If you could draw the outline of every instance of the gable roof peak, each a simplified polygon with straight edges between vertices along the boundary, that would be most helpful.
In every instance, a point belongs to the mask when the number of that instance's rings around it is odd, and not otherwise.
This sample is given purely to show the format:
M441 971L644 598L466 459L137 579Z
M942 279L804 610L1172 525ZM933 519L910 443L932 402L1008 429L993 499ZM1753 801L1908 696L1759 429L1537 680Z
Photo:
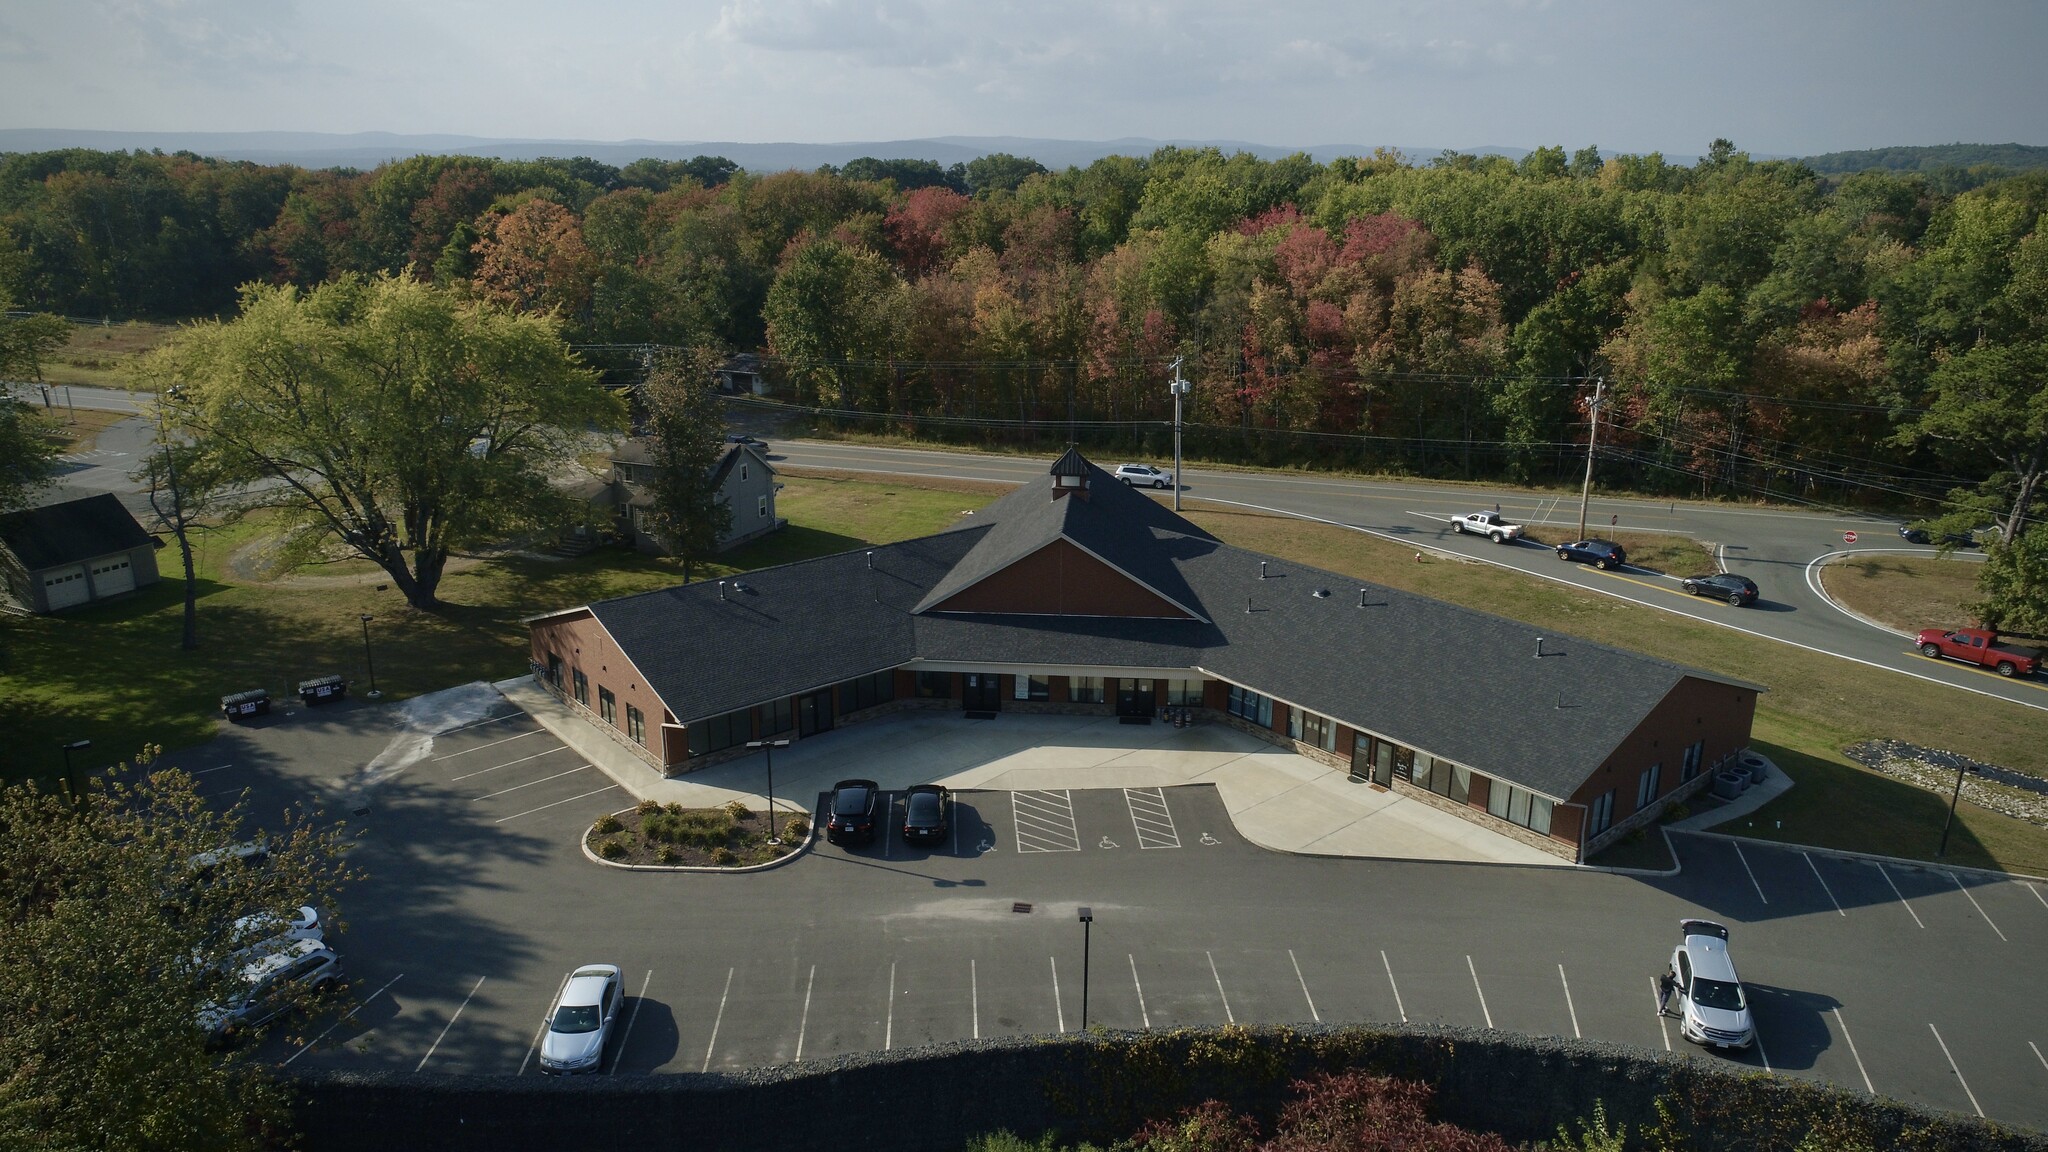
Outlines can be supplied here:
M1050 467L1049 474L1056 477L1067 476L1087 478L1092 467L1089 461L1079 452L1078 447L1070 446Z

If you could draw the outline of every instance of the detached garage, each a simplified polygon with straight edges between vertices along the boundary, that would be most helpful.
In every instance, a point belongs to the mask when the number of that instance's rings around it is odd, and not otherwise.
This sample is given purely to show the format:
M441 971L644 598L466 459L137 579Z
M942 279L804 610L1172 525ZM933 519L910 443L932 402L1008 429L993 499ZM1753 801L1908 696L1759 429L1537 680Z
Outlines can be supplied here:
M159 580L155 559L156 543L114 495L104 494L20 511L0 517L0 561L11 597L34 613L50 613L128 593Z

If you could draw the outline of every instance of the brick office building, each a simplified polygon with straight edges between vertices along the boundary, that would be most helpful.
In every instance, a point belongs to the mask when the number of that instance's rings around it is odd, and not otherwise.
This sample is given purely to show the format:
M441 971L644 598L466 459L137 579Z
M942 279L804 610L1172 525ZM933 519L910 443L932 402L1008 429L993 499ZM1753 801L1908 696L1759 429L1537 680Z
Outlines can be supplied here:
M1404 795L1444 809L1568 859L1580 860L1704 783L1747 746L1759 687L1231 547L1069 451L1043 475L939 535L559 611L530 620L536 674L647 761L673 774L727 759L753 738L815 736L837 725L898 708L1091 712L1141 718L1190 707Z

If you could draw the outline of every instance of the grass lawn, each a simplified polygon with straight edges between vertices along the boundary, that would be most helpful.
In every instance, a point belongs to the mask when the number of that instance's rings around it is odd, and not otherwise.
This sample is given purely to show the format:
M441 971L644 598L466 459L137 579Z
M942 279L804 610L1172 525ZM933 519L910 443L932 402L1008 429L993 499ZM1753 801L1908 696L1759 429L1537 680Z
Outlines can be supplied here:
M55 418L56 426L50 440L63 454L93 448L100 433L115 424L133 418L133 414L98 410L79 410L74 413L59 406L47 413Z
M2048 750L2038 713L2018 705L1945 688L1547 581L1535 581L1492 566L1429 559L1418 565L1413 550L1340 528L1256 513L1195 510L1190 517L1232 544L1453 602L1766 686L1755 727L1756 747L1784 767L1799 785L1750 818L1756 826L1727 829L1807 844L1920 858L1932 857L1946 812L1946 799L1861 769L1841 755L1841 748L1864 739L1890 737L1964 753L1986 762L2048 777ZM1960 807L1946 858L1954 863L2048 874L2048 830L1965 804Z
M1974 622L1964 605L1980 598L1976 581L1983 569L1981 560L1917 555L1871 554L1820 566L1820 579L1829 594L1852 609L1892 627L1912 632L1929 627L1950 628Z
M130 389L135 387L122 370L127 361L160 345L176 331L176 326L135 321L109 325L74 324L70 340L43 365L44 382L55 385L67 384Z
M378 687L394 699L478 679L503 679L527 668L527 631L519 619L548 610L675 584L682 578L676 562L612 548L573 560L500 557L445 577L439 592L447 607L435 614L410 611L395 591L376 591L378 580L314 585L234 579L225 569L228 554L266 532L260 518L204 534L197 552L200 649L181 651L182 581L175 545L157 553L164 580L126 600L52 617L0 618L0 782L33 775L52 779L62 766L59 744L87 737L98 763L131 756L147 742L175 748L212 738L220 695L260 686L286 701L300 679L338 672L367 689L360 613L374 614L370 628ZM789 527L692 572L701 580L938 531L994 493L905 487L790 475L777 505Z

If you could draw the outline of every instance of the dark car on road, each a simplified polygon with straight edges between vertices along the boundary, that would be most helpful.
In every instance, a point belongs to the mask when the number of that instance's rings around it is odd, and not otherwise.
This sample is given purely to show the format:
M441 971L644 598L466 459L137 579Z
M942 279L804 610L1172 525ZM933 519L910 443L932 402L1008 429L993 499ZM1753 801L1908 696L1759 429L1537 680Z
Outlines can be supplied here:
M942 786L934 784L921 784L909 788L906 793L902 832L905 843L930 844L942 842L948 833L949 825L950 792Z
M745 445L751 447L765 457L769 451L769 444L749 434L728 434L726 438L727 443Z
M1605 570L1626 565L1626 552L1619 543L1595 538L1557 545L1556 552L1560 559L1593 564L1597 568Z
M862 779L848 779L835 784L830 795L826 833L828 841L834 843L870 842L874 836L881 789L875 781Z
M1748 578L1731 573L1722 573L1686 578L1682 585L1684 591L1692 596L1704 595L1722 599L1734 606L1744 606L1754 604L1759 596L1757 585Z
M1898 530L1901 537L1909 543L1932 546L1937 543L1935 537L1925 528L1906 525L1901 525ZM1939 544L1965 548L1974 548L1979 545L1975 535L1969 532L1947 532L1940 534Z

